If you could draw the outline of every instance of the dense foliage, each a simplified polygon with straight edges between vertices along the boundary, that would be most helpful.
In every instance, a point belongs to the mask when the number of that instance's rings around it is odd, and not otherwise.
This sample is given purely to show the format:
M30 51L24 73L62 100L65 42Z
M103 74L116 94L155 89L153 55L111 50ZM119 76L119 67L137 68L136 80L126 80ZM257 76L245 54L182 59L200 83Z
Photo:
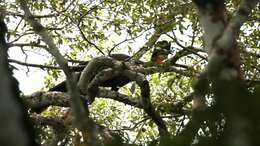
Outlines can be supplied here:
M164 65L149 64L141 69L149 83L151 104L166 125L168 134L162 135L158 130L158 126L145 109L139 106L140 89L136 82L131 82L118 91L126 96L124 101L110 96L104 97L97 97L89 107L89 118L94 130L95 142L91 142L93 131L82 131L78 128L69 106L69 94L47 92L49 89L65 79L63 68L54 56L49 54L53 49L41 36L41 28L31 27L31 17L27 18L18 1L8 0L0 3L0 13L4 14L8 29L7 39L10 53L9 62L18 69L17 73L25 72L31 75L36 69L44 72L44 82L41 93L46 94L42 102L38 100L38 93L21 96L29 103L29 108L37 104L45 104L45 98L50 100L52 106L40 114L35 113L29 109L29 113L34 125L38 142L42 145L109 145L113 146L126 145L191 145L219 145L228 143L236 145L228 139L234 135L235 141L243 145L239 138L245 136L248 140L245 145L260 144L259 140L247 138L253 130L246 133L243 128L256 129L260 134L258 112L260 105L260 88L259 64L260 52L260 22L259 3L251 12L246 22L241 26L236 46L240 51L242 81L233 80L229 81L224 80L218 81L214 77L209 84L201 76L207 69L210 54L204 45L207 39L203 38L203 33L209 33L200 26L201 17L196 10L206 5L206 1L158 0L35 0L25 1L35 20L39 22L57 47L70 66L78 66L98 56L106 56L117 53L123 53L145 62L149 62L154 45L159 41L166 40L171 43L171 53ZM225 19L228 23L236 13L240 4L244 4L239 0L225 1ZM192 109L192 98L198 94L205 96L207 106L197 110ZM245 111L236 110L250 107L250 117L245 118L238 114L235 118L228 115ZM226 132L230 123L239 127L243 127L241 131ZM223 68L218 66L214 69L209 69L210 76L218 76L217 72ZM12 52L20 52L24 60L17 60ZM231 104L239 105L239 108L227 108ZM34 81L26 81L28 86L34 86ZM144 56L139 50L147 47ZM217 5L218 1L209 0Z

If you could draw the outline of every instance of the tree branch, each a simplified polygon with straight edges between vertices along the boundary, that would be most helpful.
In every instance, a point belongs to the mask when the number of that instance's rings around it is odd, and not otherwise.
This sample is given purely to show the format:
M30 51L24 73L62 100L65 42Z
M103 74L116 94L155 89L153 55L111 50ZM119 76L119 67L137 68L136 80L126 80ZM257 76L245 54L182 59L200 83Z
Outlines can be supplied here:
M30 123L28 120L25 110L21 101L20 102L18 83L16 79L12 76L12 72L9 66L8 61L8 47L6 41L6 32L8 31L5 22L4 23L3 8L0 11L0 77L1 75L0 82L0 119L1 117L0 126L0 145L5 145L14 146L18 145L23 146L35 146L33 142L34 142L34 137L31 137L33 131L30 131L29 127Z
M140 103L145 112L149 115L156 124L158 127L160 135L162 136L168 133L164 122L160 116L155 110L150 101L150 93L149 82L146 80L144 75L140 73L130 70L130 67L125 64L122 62L113 59L108 57L98 57L93 59L92 59L83 71L80 77L78 85L81 90L81 92L87 95L88 99L91 103L93 101L99 90L99 85L100 85L106 81L113 78L118 76L121 75L127 78L131 81L135 81L137 83L141 90L141 94Z
M32 26L34 30L43 40L48 46L48 47L47 51L54 56L60 66L63 70L67 78L67 83L70 95L71 95L71 105L78 123L79 128L83 131L87 130L88 128L85 123L86 122L88 121L87 112L84 108L80 98L79 99L80 95L76 85L76 80L69 68L67 62L63 56L60 53L52 38L48 33L44 27L34 18L27 5L27 1L23 0L18 0L22 10L23 10L25 14L24 15L26 21Z
M16 60L12 59L8 59L8 62L13 63L14 63L25 66L30 67L40 68L43 69L47 68L48 69L62 69L60 67L52 66L37 64L35 64L23 62Z
M225 50L231 49L236 43L236 39L237 39L239 34L240 28L243 24L245 22L248 20L248 17L251 11L259 2L259 0L243 0L240 5L236 13L229 22L223 33L223 34L219 40L218 38L217 44L219 47L224 49Z

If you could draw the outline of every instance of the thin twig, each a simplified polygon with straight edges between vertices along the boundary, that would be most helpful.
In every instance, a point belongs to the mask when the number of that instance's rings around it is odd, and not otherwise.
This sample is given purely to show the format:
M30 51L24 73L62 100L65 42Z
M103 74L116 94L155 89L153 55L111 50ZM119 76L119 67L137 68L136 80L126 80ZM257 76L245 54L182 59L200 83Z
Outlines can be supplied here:
M35 64L23 62L16 60L12 59L8 59L8 62L17 64L29 67L34 67L44 69L62 69L60 67L45 65Z

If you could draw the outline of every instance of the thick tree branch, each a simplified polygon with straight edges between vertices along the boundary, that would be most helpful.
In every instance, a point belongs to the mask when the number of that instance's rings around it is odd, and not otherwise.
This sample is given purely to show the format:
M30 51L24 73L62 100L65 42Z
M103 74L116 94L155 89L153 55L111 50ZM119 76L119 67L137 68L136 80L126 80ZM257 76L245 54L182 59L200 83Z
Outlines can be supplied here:
M93 97L97 96L106 97L110 94L99 89L99 86L104 82L114 77L121 75L127 78L131 81L135 81L140 86L141 90L141 95L140 102L135 103L127 98L123 94L119 99L120 94L116 92L117 93L113 93L110 97L115 98L120 101L125 103L133 105L143 109L152 119L157 125L161 135L165 135L167 133L167 129L161 117L155 110L152 105L150 101L150 90L148 81L144 78L146 77L140 73L133 71L129 70L131 66L128 66L124 63L113 59L109 57L98 57L89 62L83 71L80 77L79 83L79 87L83 93L89 97ZM45 106L49 104L54 101L47 98L37 99L37 101L42 101L45 99L41 107ZM87 98L87 100L91 100L91 98ZM90 95L94 92L94 95ZM50 97L52 98L52 93ZM36 107L33 108L37 109Z
M0 82L0 132L1 130L0 137L0 145L17 146L17 145L24 146L36 146L33 134L34 132L30 124L30 122L27 116L26 110L21 100L20 99L18 83L16 79L12 75L12 71L10 68L8 61L8 47L6 41L6 32L8 31L5 23L3 19L3 8L0 11L0 77L1 75Z
M55 129L59 129L61 130L66 128L65 121L64 123L63 119L51 117L45 117L38 115L32 115L31 118L36 125L47 126L47 125L50 126L54 127Z
M84 69L81 74L78 84L79 87L82 93L87 94L88 89L88 85L90 84L92 80L98 72L105 68L114 68L119 67L117 68L122 68L121 62L113 59L109 57L98 57L93 59L92 59Z
M22 97L23 101L25 102L28 107L29 109L30 107L33 111L37 111L37 109L41 109L43 107L49 106L51 105L56 106L69 107L69 102L70 98L68 94L67 93L57 92L37 92L30 95Z
M210 50L213 48L213 44L216 38L220 36L225 28L224 13L224 0L217 1L213 1L193 0L197 6L198 8L200 20L200 22L204 31L203 38L204 36L205 48L207 52L208 50L209 54L213 51Z
M34 30L42 39L48 46L48 47L47 51L54 56L60 66L63 70L67 78L67 83L70 95L71 95L71 105L78 123L77 123L79 127L83 132L89 128L85 126L85 122L89 121L88 120L86 115L88 114L86 110L85 110L79 97L80 97L79 91L77 90L76 81L75 77L74 77L69 68L67 62L64 58L60 53L52 38L45 29L33 16L29 9L25 0L18 0L22 10L23 10L25 14L24 16L26 21L32 26ZM79 122L82 121L84 122Z
M223 34L219 40L217 42L218 47L222 48L226 50L230 49L236 44L236 40L238 37L241 26L248 20L248 17L253 8L259 3L259 0L243 0L240 5L237 12L236 13L229 22L223 33Z
M238 36L240 28L244 22L248 19L248 16L251 11L257 4L260 0L243 0L235 16L233 16L226 26L224 20L224 0L219 1L207 0L209 1L198 0L194 0L199 9L201 22L206 35L203 41L211 43L206 44L209 50L209 63L207 69L207 75L209 80L212 84L212 88L216 102L215 105L223 112L226 117L226 129L224 130L225 134L225 140L221 143L231 145L237 145L238 141L241 144L250 146L259 144L253 135L260 132L254 129L251 122L256 119L255 115L247 114L255 111L254 106L255 99L251 97L245 85L241 80L243 79L240 67L240 55L236 40ZM214 30L218 30L217 34ZM199 91L198 89L194 91Z
M36 20L33 16L28 7L26 1L22 0L19 0L19 2L25 14L25 18L28 23L32 26L35 32L36 33L40 36L41 36L43 40L48 46L49 47L45 49L56 58L59 64L63 69L65 73L68 77L70 77L72 76L67 65L67 63L63 56L60 54L59 50L55 44L52 38L41 24L37 21Z
M135 81L137 83L141 90L141 95L140 104L142 105L142 109L149 115L156 124L158 127L161 136L167 134L167 129L164 122L160 116L155 110L150 101L150 93L149 82L146 80L144 75L140 73L130 70L129 71L130 67L126 67L128 66L122 62L118 61L115 60L109 57L99 57L92 60L91 60L82 73L79 82L79 89L80 87L82 93L84 93L88 96L88 100L93 101L99 89L98 87L103 83L108 80L118 76L121 75L127 78L131 81Z
M69 100L70 98L68 94L67 93L59 92L36 92L36 93L22 97L23 101L25 102L27 106L33 110L42 108L43 107L52 105L53 106L69 107ZM123 94L117 92L104 89L100 89L98 93L97 94L97 98L105 98L112 99L116 101L121 102L125 104L133 106L137 108L142 108L141 103L140 105L139 101L132 101L130 97ZM138 97L136 97L136 99L141 99Z

